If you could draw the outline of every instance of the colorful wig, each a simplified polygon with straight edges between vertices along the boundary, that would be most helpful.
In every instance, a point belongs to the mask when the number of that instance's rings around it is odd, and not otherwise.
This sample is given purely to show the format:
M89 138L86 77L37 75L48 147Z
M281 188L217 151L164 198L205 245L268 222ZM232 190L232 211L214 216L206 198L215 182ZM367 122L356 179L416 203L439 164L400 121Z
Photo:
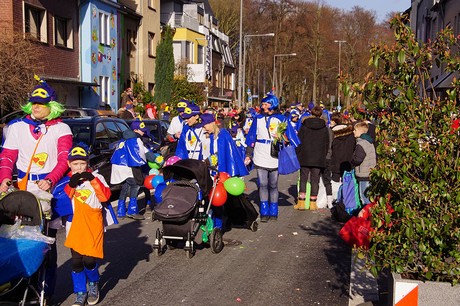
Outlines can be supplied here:
M54 101L51 101L46 104L43 104L50 108L50 114L45 118L48 120L52 120L57 118L60 117L65 110L64 106L58 102ZM32 108L33 102L29 102L21 107L22 109L25 113L30 115L32 112Z

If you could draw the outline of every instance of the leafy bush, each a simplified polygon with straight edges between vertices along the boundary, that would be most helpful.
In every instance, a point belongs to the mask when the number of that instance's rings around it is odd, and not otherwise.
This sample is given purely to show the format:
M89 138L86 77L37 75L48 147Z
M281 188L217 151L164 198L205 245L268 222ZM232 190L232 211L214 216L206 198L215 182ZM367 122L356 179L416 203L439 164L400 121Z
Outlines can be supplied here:
M460 81L454 78L450 89L440 93L435 91L431 82L430 72L433 64L451 72L460 71L459 40L449 28L439 32L435 40L425 44L417 41L403 17L399 16L391 21L396 41L393 45L372 45L370 63L375 68L362 83L353 84L344 78L342 85L345 93L366 106L367 110L379 114L377 137L379 145L377 149L378 161L376 169L372 171L370 196L379 201L373 212L372 226L377 229L372 234L370 250L361 250L368 260L368 266L375 275L384 267L412 278L423 280L448 281L456 285L460 279L460 192L459 131L452 131L452 121L454 114L458 114L458 101L460 89ZM386 206L388 197L394 212L390 213Z

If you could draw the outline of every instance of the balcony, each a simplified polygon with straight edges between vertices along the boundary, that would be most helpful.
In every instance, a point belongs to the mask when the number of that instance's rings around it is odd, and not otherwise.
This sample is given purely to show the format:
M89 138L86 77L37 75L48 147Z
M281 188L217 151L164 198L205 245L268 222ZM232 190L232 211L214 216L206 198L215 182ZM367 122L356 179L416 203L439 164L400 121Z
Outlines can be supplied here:
M169 13L163 13L160 15L161 23L170 25L171 27L176 28L186 28L191 30L197 32L199 31L199 27L200 25L197 19L184 13L180 13L173 12Z

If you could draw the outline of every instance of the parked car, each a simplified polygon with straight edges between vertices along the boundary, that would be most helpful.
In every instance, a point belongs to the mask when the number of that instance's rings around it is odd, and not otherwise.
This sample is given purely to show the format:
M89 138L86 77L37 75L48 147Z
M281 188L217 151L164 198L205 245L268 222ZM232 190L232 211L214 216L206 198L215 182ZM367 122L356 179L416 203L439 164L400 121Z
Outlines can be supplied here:
M164 144L165 139L167 134L167 131L169 127L169 122L167 121L152 119L143 119L143 121L148 129L152 137L153 137L151 145L151 149L154 151L159 151L160 149ZM131 120L125 120L129 126L133 120L129 119Z
M87 144L90 149L90 153L89 164L92 169L97 169L101 175L103 175L107 182L110 183L111 166L110 159L116 147L121 140L123 132L129 128L128 124L123 120L115 117L99 116L95 116L91 117L71 118L62 119L71 129L73 136L73 141L76 145L81 142ZM113 192L121 186L111 186Z

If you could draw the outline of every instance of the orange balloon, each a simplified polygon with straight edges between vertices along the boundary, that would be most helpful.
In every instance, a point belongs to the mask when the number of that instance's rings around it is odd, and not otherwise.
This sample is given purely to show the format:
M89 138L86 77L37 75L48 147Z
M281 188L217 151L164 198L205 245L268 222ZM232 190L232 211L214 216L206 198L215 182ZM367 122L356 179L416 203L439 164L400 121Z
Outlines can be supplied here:
M224 186L223 183L220 182L216 185L213 198L211 199L212 194L214 189L210 191L209 196L209 197L211 200L211 204L214 206L223 206L227 200L227 191L226 191Z
M219 182L224 183L227 179L231 177L227 172L219 172L218 177L219 178Z
M152 183L152 179L156 176L152 174L153 175L147 175L149 176L145 177L144 182L144 186L148 189L150 190L153 189Z

